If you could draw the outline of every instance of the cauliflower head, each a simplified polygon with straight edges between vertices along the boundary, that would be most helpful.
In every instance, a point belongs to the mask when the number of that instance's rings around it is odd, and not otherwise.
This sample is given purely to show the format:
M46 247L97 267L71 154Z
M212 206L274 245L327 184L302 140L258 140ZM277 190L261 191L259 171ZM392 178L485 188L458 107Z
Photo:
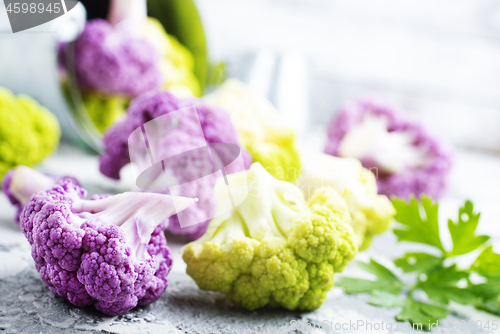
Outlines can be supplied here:
M321 153L310 153L303 156L303 166L297 184L301 189L307 199L312 197L317 190L324 186L330 186L346 200L352 219L351 223L355 233L355 241L360 250L368 248L374 235L384 232L388 227L395 214L395 209L387 196L377 194L377 185L375 176L370 170L363 168L359 160L352 158L339 158Z
M190 199L150 193L125 193L113 196L96 196L94 201L81 199L86 195L86 191L68 180L50 189L34 194L24 208L20 216L21 227L32 248L32 257L43 281L53 293L79 307L92 306L103 313L111 316L124 313L138 305L146 305L158 299L168 285L167 276L171 268L172 260L164 233L165 219L175 212L174 207L179 211L195 201Z
M265 99L255 95L241 82L235 79L228 79L214 92L204 98L228 111L240 135L240 139L252 156L253 160L260 163L275 177L280 180L293 181L297 178L301 165L300 156L295 146L295 133L291 129L281 126L277 116L277 111L271 103Z
M111 178L120 179L120 169L130 163L128 140L131 133L138 127L155 118L195 104L204 138L197 138L192 128L197 129L197 125L190 119L183 120L176 131L160 137L156 147L169 156L172 151L181 152L190 150L193 142L200 140L199 146L216 143L238 144L237 134L228 114L223 110L194 98L180 98L166 91L151 91L143 94L132 101L124 119L118 122L108 129L104 137L104 151L100 159L100 172ZM167 167L180 182L180 191L178 195L188 197L196 197L200 200L185 212L196 222L204 221L204 223L181 228L177 215L172 216L170 220L169 229L172 233L188 235L191 239L196 239L205 232L209 217L211 208L215 207L213 192L215 179L210 177L204 179L202 184L194 185L186 181L199 178L207 174L200 165L200 160L203 164L203 157L189 155L182 159L175 159L174 164ZM242 155L246 166L250 166L250 154L243 148ZM223 156L218 157L222 152L212 152L212 162Z
M408 199L412 196L426 195L438 200L443 196L448 186L449 177L453 162L453 153L446 143L430 133L425 126L394 106L374 99L361 99L348 102L340 107L328 126L328 140L324 152L334 156L358 158L365 168L370 168L377 173L378 193Z
M143 38L133 35L130 31L123 29L116 29L107 21L100 19L95 19L86 23L84 30L74 44L74 60L76 77L79 85L84 90L98 91L104 94L122 94L134 97L143 92L159 87L162 80L162 74L159 64L161 55L153 45Z
M223 292L235 305L251 310L264 307L283 307L287 309L313 310L321 306L333 284L334 273L341 271L357 252L353 239L354 233L350 224L350 216L345 201L332 189L328 187L321 188L306 202L299 188L292 183L278 180L271 175L258 163L254 163L248 171L228 175L229 183L233 187L233 191L241 191L242 187L248 187L249 191L247 198L233 210L212 220L209 225L206 233L199 239L187 245L182 257L187 264L187 272L195 281L201 289ZM222 179L218 179L216 186L216 194L222 194L226 189ZM225 197L217 195L218 206L226 206L222 202Z
M18 165L24 165L32 167L39 163L49 155L57 148L61 134L59 124L55 116L48 110L40 105L30 97L22 95L16 97L8 90L0 87L0 134L0 178L3 178L6 172Z

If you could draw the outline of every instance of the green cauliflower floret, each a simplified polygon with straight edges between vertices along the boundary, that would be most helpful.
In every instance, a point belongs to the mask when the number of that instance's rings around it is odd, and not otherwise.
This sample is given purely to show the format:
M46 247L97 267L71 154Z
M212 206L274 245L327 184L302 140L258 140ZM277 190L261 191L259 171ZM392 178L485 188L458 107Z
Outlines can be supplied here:
M264 98L253 94L245 84L235 79L228 79L214 92L206 96L205 99L227 110L240 135L240 140L252 156L253 160L260 163L277 179L293 182L298 176L301 165L300 156L295 146L295 134L293 130L281 125L282 121L278 119L278 112L270 102Z
M118 120L124 116L129 103L130 103L130 98L124 95L107 95L96 92L84 92L82 95L85 108L90 118L98 130L103 133Z
M187 272L196 282L201 289L223 292L235 304L250 310L265 307L283 307L287 309L313 310L321 306L334 283L333 278L335 272L340 272L358 251L353 241L354 233L350 224L350 215L345 201L330 187L319 188L307 203L299 188L292 183L278 180L272 176L258 163L254 163L248 171L226 176L232 191L240 194L248 188L248 196L231 211L215 218L211 221L205 234L199 240L189 243L186 247L182 258L187 264ZM216 185L215 191L219 207L227 207L227 193L224 182L221 178Z
M374 235L384 232L388 227L396 212L390 200L384 195L378 195L375 175L370 170L363 168L359 160L352 158L340 158L321 153L311 153L303 156L303 166L297 184L307 198L312 197L319 187L329 186L336 190L345 200L349 208L352 220L352 225L356 235L355 241L360 250L368 248Z
M59 124L55 116L45 108L41 106L33 99L25 95L15 96L7 89L0 87L0 171L0 178L1 180L6 172L18 165L25 165L31 167L40 162L55 150L59 142L60 136L60 129Z

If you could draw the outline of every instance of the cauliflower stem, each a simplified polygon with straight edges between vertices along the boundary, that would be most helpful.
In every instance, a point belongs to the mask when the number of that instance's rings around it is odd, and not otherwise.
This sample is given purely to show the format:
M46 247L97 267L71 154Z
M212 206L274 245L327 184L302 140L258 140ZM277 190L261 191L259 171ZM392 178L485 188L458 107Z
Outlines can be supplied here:
M48 190L58 183L61 183L68 180L79 186L79 182L74 177L68 176L64 176L60 177L51 175L46 175L26 166L20 165L9 171L5 176L2 182L2 189L5 193L13 206L17 207L16 221L19 221L19 217L24 206L30 199L33 193L39 192L44 190Z

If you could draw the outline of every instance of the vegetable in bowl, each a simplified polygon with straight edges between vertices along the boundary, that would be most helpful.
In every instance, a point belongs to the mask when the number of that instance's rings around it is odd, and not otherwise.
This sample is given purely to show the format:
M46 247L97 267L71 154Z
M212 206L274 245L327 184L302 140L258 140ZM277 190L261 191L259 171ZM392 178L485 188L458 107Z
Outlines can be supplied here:
M102 19L94 19L87 22L81 35L71 44L60 44L59 49L59 60L64 79L63 86L69 99L74 85L80 95L85 113L83 117L91 120L99 134L103 132L124 115L128 105L132 99L145 92L156 89L167 89L181 96L197 96L201 94L201 89L198 81L193 72L194 68L193 57L189 51L172 36L168 34L159 22L153 18L145 17L134 25L127 22L114 24Z
M162 77L159 65L160 54L152 44L143 38L132 33L125 29L117 29L105 20L95 19L86 23L84 31L74 43L74 58L76 79L81 89L91 91L96 91L106 94L123 94L133 97L141 93L159 87Z

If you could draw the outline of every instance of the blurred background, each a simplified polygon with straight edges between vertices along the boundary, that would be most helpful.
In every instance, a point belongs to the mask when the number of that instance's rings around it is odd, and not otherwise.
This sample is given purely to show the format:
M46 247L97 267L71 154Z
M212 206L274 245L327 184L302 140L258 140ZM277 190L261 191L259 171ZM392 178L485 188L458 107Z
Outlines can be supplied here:
M500 124L500 79L498 61L500 57L500 3L492 0L437 0L433 2L384 0L373 1L367 0L338 1L334 0L239 0L196 0L207 42L208 60L214 69L223 62L227 76L236 77L250 84L260 93L268 97L282 113L298 114L295 126L304 126L303 113L309 130L320 127L327 122L340 104L348 99L369 95L382 96L421 118L437 133L459 147L496 153L500 152L500 133L497 129ZM7 41L13 37L9 30L3 3L0 7L0 28L6 33L0 34L3 45L0 57L0 84L20 93L24 90L57 114L66 107L54 76L55 71L54 54L49 52L49 37L43 36L48 24L30 29L17 38L32 41L29 48L37 52L23 52L25 59L19 59ZM92 15L103 15L106 1L92 9ZM296 99L284 103L283 94ZM14 62L22 63L24 68L10 66ZM37 75L33 76L33 67L37 67ZM31 83L33 87L27 87L26 82ZM41 94L40 87L46 88Z
M314 126L328 121L338 106L347 99L370 94L382 95L420 117L438 133L461 147L500 152L500 98L500 79L498 61L500 57L500 2L487 0L437 0L433 2L385 0L374 1L368 0L339 1L333 0L287 0L255 1L206 0L198 2L206 28L212 58L237 64L237 55L254 52L263 48L283 52L293 51L303 54L310 63L309 108L310 121Z

